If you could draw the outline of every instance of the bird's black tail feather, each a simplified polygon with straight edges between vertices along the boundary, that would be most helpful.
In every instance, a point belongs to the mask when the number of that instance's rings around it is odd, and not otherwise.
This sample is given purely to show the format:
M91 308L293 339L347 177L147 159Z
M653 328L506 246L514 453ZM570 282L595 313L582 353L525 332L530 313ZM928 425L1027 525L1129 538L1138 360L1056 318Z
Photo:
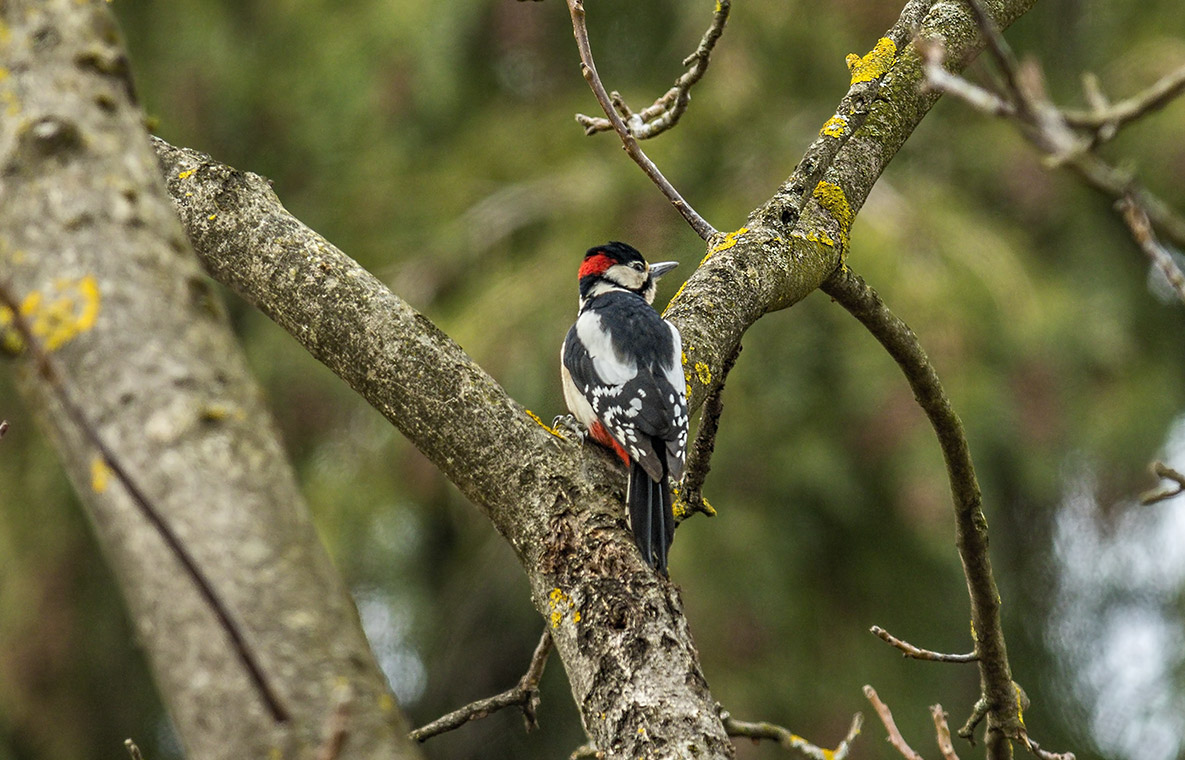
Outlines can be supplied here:
M628 488L628 503L632 530L637 544L645 560L663 574L667 575L667 559L675 528L672 510L672 503L665 463L661 480L656 483L636 460L631 465Z

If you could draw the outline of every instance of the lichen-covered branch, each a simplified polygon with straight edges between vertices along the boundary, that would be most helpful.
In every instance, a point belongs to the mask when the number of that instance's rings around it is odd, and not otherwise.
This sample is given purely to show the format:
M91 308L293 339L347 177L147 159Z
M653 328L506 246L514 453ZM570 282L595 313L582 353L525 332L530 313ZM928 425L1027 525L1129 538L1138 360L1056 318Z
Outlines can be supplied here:
M228 638L231 648L242 664L261 700L276 723L285 723L291 719L290 714L272 687L240 626L186 546L87 417L56 359L46 351L39 336L35 334L7 282L0 281L0 316L10 321L14 339L5 338L5 342L18 344L21 352L29 354L30 362L37 376L44 380L53 399L76 430L97 453L92 463L92 480L106 480L108 472L119 484L145 519L158 533L217 618ZM0 426L0 436L6 428L5 423Z
M527 574L535 606L546 620L591 741L611 757L679 757L690 752L708 758L731 757L731 749L701 671L676 588L645 565L626 528L622 504L625 476L608 453L564 439L515 402L450 339L346 255L287 213L263 178L219 164L202 154L154 140L162 172L186 230L206 270L268 315L384 414L471 499L514 548Z
M714 47L724 30L731 7L731 0L717 0L710 26L704 34L696 50L681 63L688 68L676 81L673 87L651 105L636 113L631 110L617 91L610 92L610 99L632 137L640 140L654 137L675 126L687 108L690 101L692 87L701 80L707 70ZM610 119L577 114L576 118L588 135L615 129Z
M966 4L912 0L906 3L898 20L866 55L849 57L851 88L787 180L737 230L711 238L705 258L667 308L665 316L681 330L686 357L685 374L690 384L692 408L700 406L711 387L711 378L719 372L746 330L765 314L793 305L818 288L838 266L847 249L851 224L877 178L938 97L922 91L923 65L911 41L916 37L945 39L949 55L946 64L954 70L963 67L984 44ZM1036 0L1006 0L994 4L995 22L1003 28L1029 9Z
M418 755L362 632L355 607L314 530L277 432L216 297L194 260L162 183L134 98L125 55L107 3L69 0L11 0L0 5L3 26L1 94L7 109L0 125L0 272L32 333L68 382L79 413L102 439L106 453L78 425L28 353L6 366L62 460L116 579L163 701L188 755L213 760L248 757L312 758L333 703L333 684L344 679L359 697L350 717L353 758L412 758ZM178 558L112 467L123 467L181 543L236 623L266 682L291 717L285 724L274 722L222 625Z

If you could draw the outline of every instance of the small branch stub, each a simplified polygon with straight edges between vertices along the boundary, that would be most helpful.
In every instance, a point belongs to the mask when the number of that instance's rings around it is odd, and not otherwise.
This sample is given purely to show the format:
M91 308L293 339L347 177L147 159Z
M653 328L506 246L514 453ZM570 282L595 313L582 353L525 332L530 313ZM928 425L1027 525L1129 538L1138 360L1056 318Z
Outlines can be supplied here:
M939 662L966 663L976 662L979 658L974 652L963 654L945 654L919 648L893 636L884 629L878 626L872 626L870 631L887 643L901 651L904 657L922 660Z

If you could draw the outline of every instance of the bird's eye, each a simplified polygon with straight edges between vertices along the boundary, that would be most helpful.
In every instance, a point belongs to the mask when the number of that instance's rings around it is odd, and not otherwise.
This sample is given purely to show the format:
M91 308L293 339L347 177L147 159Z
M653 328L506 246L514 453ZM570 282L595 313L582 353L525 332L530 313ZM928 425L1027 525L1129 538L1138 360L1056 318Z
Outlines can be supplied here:
M634 261L629 265L638 272L644 271L645 265L643 262Z

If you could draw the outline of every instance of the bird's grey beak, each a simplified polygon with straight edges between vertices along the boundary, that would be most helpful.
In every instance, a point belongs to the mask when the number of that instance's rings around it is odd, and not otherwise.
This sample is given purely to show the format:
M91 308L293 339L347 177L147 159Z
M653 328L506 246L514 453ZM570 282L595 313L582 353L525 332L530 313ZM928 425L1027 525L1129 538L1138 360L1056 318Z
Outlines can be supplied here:
M678 266L679 262L675 261L668 261L666 262L658 262L650 265L650 274L656 280L671 270Z

